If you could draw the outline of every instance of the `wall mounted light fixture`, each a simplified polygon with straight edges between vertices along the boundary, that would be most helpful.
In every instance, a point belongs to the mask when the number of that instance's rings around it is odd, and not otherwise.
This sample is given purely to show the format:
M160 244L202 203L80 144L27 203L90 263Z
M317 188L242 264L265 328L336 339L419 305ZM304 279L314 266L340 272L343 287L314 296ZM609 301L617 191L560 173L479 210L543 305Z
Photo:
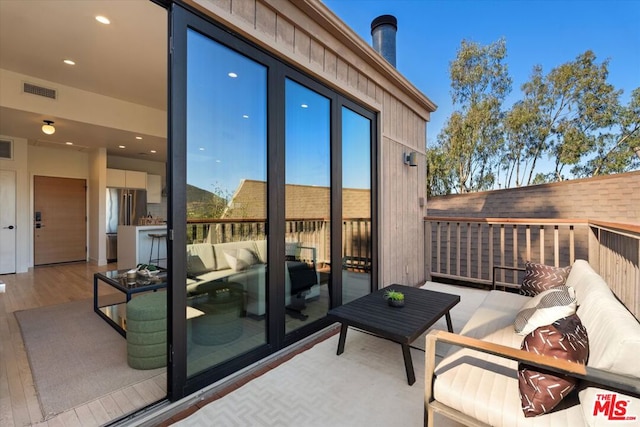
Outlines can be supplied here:
M49 120L44 120L44 124L45 123L42 127L43 134L44 133L48 135L51 135L55 133L55 128L53 125L54 122Z
M409 153L405 153L403 154L404 162L405 164L410 166L413 167L417 166L417 153L415 152L411 152Z

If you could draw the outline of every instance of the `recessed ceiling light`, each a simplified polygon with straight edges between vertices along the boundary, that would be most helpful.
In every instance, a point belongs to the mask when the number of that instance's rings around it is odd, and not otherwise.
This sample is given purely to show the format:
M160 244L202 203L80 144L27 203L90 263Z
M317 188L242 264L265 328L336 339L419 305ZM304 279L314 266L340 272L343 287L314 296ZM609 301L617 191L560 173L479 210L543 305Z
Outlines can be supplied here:
M249 116L245 114L242 116L244 119L248 119L249 117Z
M228 75L229 77L233 78L237 78L238 76L237 74L233 72L229 72Z
M102 16L98 15L100 16L96 16L95 19L99 22L106 25L110 24L110 20L106 17Z
M150 150L151 153L156 153L156 150Z
M73 142L68 141L64 143L67 145L73 145Z
M140 140L144 139L140 136L136 136L135 139Z
M217 163L221 163L221 160L218 159L214 161Z
M63 62L68 65L74 65L76 64L73 60L69 59L64 59Z
M199 148L200 151L204 151L206 149L202 147Z
M123 145L119 145L119 148L123 149L127 147Z
M301 104L301 108L308 108L308 105L306 104Z

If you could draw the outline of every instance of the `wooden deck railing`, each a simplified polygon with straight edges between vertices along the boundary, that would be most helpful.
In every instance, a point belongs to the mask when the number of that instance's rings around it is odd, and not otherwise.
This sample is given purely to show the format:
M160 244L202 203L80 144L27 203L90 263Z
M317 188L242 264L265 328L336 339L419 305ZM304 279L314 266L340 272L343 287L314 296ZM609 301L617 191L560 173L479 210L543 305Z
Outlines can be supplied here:
M193 243L204 242L219 243L248 240L258 240L266 238L266 223L264 219L193 219L187 221L187 243ZM342 222L342 257L345 268L368 271L372 264L371 246L370 242L371 232L371 220L366 218L344 218ZM329 220L325 218L306 218L302 219L287 219L285 225L285 241L299 242L306 246L311 246L317 249L317 261L324 263L330 263L330 237Z
M637 318L640 314L640 226L607 223L585 220L471 218L448 217L425 217L425 244L426 262L425 269L428 280L440 278L485 285L489 285L493 281L494 266L523 267L526 260L558 266L570 265L577 259L586 259L599 272L616 294ZM497 269L496 283L508 286L519 283L522 279L522 273Z

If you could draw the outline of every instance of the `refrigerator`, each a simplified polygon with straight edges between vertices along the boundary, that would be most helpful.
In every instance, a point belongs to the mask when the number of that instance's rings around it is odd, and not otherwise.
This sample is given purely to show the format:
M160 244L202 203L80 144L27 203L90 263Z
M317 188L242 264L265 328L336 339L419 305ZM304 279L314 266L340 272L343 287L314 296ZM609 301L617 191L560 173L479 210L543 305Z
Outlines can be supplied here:
M146 190L138 190L118 188L107 188L106 199L106 225L107 247L107 262L113 262L117 260L117 234L118 226L123 225L138 225L138 220L147 215L147 199Z

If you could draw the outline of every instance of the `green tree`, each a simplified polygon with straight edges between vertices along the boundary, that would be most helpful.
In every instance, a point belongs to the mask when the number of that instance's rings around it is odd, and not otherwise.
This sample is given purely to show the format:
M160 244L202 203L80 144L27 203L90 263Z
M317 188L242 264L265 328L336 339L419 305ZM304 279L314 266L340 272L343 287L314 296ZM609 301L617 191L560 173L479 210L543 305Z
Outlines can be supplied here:
M587 177L625 172L632 170L640 166L640 88L636 88L632 93L629 105L620 107L616 110L614 125L607 128L598 130L597 135L593 136L594 143L592 156L585 162L572 168L572 173L578 177Z
M503 142L502 121L502 103L510 91L512 82L509 76L507 66L504 62L507 54L506 42L502 39L487 46L482 46L477 43L463 40L455 60L450 63L450 73L452 84L451 97L456 109L438 136L438 146L442 153L446 153L451 167L450 181L435 190L445 190L455 188L461 193L491 188L495 180L493 171L499 150ZM435 165L428 168L432 171L441 170Z
M507 114L505 125L507 139L503 167L509 171L515 171L515 186L543 182L564 180L563 170L566 165L572 166L571 174L591 177L596 170L622 170L618 151L610 149L617 139L610 131L616 127L622 111L618 100L621 92L608 83L608 60L597 65L595 53L587 51L573 60L553 69L545 77L540 66L534 67L531 79L522 86L524 99L516 103ZM534 174L537 161L545 154L554 159L554 172L546 175ZM586 169L583 162L594 156L602 160L608 159L607 167L592 165Z
M454 177L452 172L453 168L450 156L440 147L427 148L427 197L450 194L453 190Z

